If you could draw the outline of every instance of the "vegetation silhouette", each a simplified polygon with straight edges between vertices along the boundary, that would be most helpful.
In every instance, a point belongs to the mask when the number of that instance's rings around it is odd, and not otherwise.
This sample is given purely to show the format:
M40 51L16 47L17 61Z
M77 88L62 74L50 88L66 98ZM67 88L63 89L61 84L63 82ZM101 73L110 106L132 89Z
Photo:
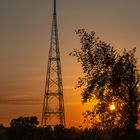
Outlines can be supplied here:
M11 120L10 125L12 127L37 127L37 126L39 123L38 118L36 116L32 116L30 117L21 117L14 119Z
M83 87L82 98L83 103L90 102L94 103L92 110L89 110L84 113L85 120L91 123L92 127L102 130L123 129L127 135L133 135L136 131L136 126L137 128L139 117L138 119L139 111L138 109L139 105L139 78L140 76L138 72L137 64L137 60L135 57L135 53L136 49L135 48L129 51L124 50L120 55L115 48L96 37L95 32L87 33L84 29L80 29L75 32L79 35L80 39L81 46L80 50L73 49L75 50L69 54L76 57L78 61L81 65L84 73L84 77L80 78L79 79L77 88ZM110 106L113 106L114 110L110 109ZM89 117L89 120L86 119Z
M32 138L36 136L37 127L39 123L38 118L36 116L32 116L30 117L19 117L11 120L10 125L11 127L7 129L7 134L8 140L15 140L30 139L34 139Z
M72 128L65 128L61 125L57 125L56 124L55 129L53 129L49 126L45 127L46 128L36 127L29 127L25 126L11 127L6 128L2 126L0 126L0 140L139 140L140 138L140 132L138 129L135 134L136 135L131 135L131 137L125 134L123 130L124 129L120 129L116 128L111 130L113 131L101 130L95 128L85 129L70 127Z

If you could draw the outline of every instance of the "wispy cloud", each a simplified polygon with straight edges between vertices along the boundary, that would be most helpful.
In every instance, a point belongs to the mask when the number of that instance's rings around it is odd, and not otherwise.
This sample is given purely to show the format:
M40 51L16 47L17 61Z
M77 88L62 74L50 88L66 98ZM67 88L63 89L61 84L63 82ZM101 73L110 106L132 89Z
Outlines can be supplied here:
M24 97L18 96L6 96L4 97L0 97L0 104L17 104L21 105L19 104L23 105L36 104L42 104L42 99L36 98L26 97L22 96Z

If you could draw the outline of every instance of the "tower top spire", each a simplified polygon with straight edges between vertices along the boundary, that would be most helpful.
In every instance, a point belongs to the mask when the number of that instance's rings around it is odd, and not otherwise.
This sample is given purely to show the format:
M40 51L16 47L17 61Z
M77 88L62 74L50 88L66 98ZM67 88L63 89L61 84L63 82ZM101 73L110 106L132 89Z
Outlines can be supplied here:
M56 0L54 0L54 14L56 14Z

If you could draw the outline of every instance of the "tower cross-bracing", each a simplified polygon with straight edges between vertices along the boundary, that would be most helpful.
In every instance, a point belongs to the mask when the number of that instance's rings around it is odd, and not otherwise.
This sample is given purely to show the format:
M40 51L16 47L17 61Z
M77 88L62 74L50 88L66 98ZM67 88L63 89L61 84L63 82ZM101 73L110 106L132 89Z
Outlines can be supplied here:
M42 127L49 126L54 126L58 124L64 125L65 127L65 117L64 106L63 91L62 80L61 65L59 47L58 32L57 23L56 4L56 0L54 0L54 6L52 26L51 37L49 53L48 60L48 65L46 78L45 89L43 105L42 118L41 125Z

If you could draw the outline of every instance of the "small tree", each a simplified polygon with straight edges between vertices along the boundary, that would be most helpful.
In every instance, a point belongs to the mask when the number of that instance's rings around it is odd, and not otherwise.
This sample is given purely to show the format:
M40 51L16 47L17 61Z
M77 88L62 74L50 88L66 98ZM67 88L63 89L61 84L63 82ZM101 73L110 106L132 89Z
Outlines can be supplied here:
M11 127L37 127L37 126L39 123L38 118L36 116L32 116L30 117L21 117L14 119L12 119L10 123Z
M61 135L64 129L64 126L60 124L59 125L55 125L54 128L55 135L57 136Z
M85 76L83 78L79 78L78 87L84 86L82 94L82 99L83 103L90 102L94 102L93 110L84 113L84 117L90 116L90 119L93 126L102 129L115 128L134 127L138 120L138 97L139 93L138 91L139 75L136 70L136 60L134 56L134 50L129 52L125 51L120 56L115 49L110 45L100 40L96 37L94 32L88 33L83 29L75 32L80 36L81 50L74 50L70 55L77 57L78 62L80 62L82 66ZM110 106L114 107L114 109L110 108ZM125 121L123 119L125 115ZM135 121L132 122L133 118Z

